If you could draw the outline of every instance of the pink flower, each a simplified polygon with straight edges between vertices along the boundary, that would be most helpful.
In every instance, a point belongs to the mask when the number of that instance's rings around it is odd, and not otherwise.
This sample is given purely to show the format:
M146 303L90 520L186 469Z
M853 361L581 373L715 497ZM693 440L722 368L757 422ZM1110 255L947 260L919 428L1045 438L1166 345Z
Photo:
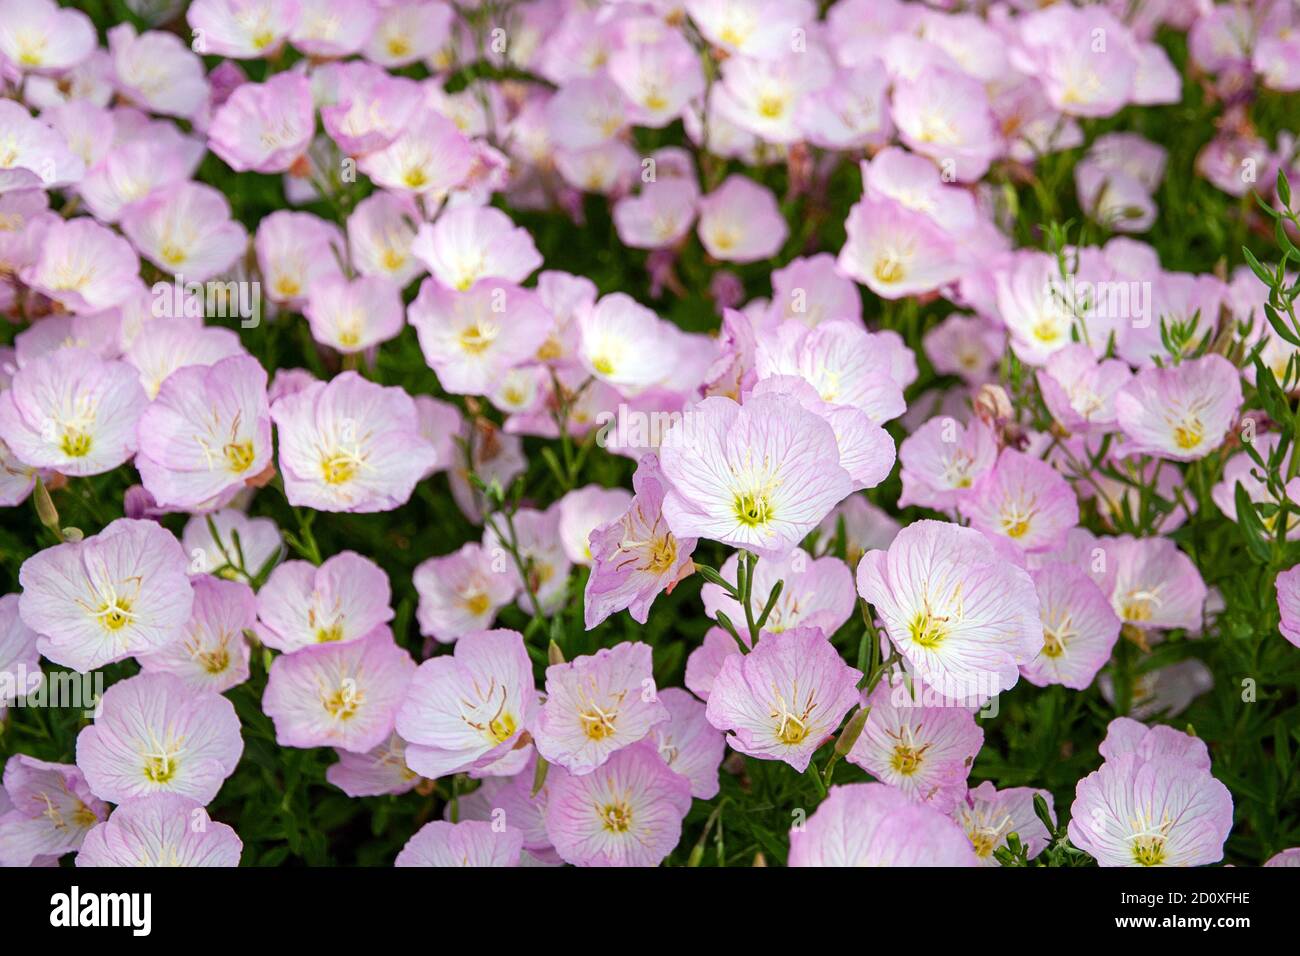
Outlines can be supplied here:
M411 253L428 267L434 278L444 286L462 292L468 290L481 278L495 278L518 284L526 280L543 262L527 229L516 226L504 212L492 207L461 206L447 210L433 223L421 224L410 249Z
M1097 360L1089 347L1075 342L1051 354L1044 368L1038 370L1037 379L1044 401L1055 420L1068 431L1080 434L1092 434L1113 430L1116 426L1115 398L1118 393L1133 377L1125 362L1114 359Z
M672 177L660 179L644 184L638 196L625 196L615 203L612 213L620 240L627 246L640 249L659 249L674 246L688 233L695 217L699 189L691 180Z
M346 354L360 352L396 337L406 323L400 288L388 279L375 277L363 277L351 280L341 275L324 275L314 282L304 312L315 340Z
M327 511L369 512L391 510L408 501L415 485L435 463L433 448L419 432L416 408L409 395L400 388L375 385L353 372L345 372L328 382L314 382L297 393L280 398L270 407L279 435L279 466L289 503Z
M456 642L454 655L442 655L423 662L415 673L396 718L397 731L408 743L405 753L408 766L429 779L485 768L520 746L520 734L532 723L537 702L531 661L519 632L508 630L486 630L467 633Z
M96 45L96 32L90 17L76 8L63 8L52 0L4 0L0 5L0 58L14 69L26 72L60 72L76 66L92 54Z
M1239 370L1220 355L1210 354L1172 367L1143 369L1116 396L1116 409L1119 426L1131 444L1123 446L1126 453L1146 453L1180 461L1200 459L1220 445L1235 420L1242 402Z
M1027 14L1019 20L1018 44L1011 48L1012 63L1021 71L1038 78L1055 107L1068 115L1094 117L1112 115L1131 100L1140 62L1137 47L1129 30L1103 7L1094 6L1085 9L1062 6Z
M314 646L278 656L272 664L261 706L275 726L277 743L283 746L305 748L327 746L363 754L382 743L393 732L396 715L416 667L409 654L395 643L391 633L385 626L358 640Z
M796 257L786 266L771 273L772 297L767 316L769 323L793 319L813 327L829 320L847 320L852 324L860 323L862 311L861 297L855 284L837 267L834 256L827 253L821 253L808 257Z
M387 278L403 289L423 270L423 266L410 251L420 216L413 203L391 193L380 190L359 202L347 221L348 246L352 262L361 275Z
M577 322L579 333L578 357L586 369L599 379L630 395L666 381L680 364L680 334L673 324L662 319L625 293L617 292L602 297L593 307L579 311Z
M1007 845L1007 837L1014 832L1027 850L1028 859L1036 858L1050 841L1050 835L1034 810L1034 796L1043 797L1054 822L1053 797L1048 791L1022 787L998 790L990 780L969 791L953 812L953 819L962 826L982 866L999 866L994 851Z
M843 561L831 556L814 559L801 548L796 548L780 560L763 560L756 563L750 588L752 608L755 614L766 608L772 591L779 581L784 586L764 626L764 630L776 633L798 627L815 627L831 635L852 616L856 608L857 597L852 574ZM719 610L738 625L746 619L743 607L719 586L707 582L700 591L706 615L716 619ZM723 579L735 582L740 557L733 553L720 568Z
M720 788L718 772L726 749L724 736L707 722L705 705L680 688L664 688L659 697L670 713L670 721L653 726L649 739L655 743L661 757L671 770L689 779L691 785L691 796L707 800L716 796Z
M179 677L194 690L221 693L247 680L249 675L250 648L245 632L255 626L257 599L248 584L203 575L192 579L194 598L192 614L180 637L157 650L140 656L141 669L146 673L169 673Z
M237 172L250 170L263 173L285 172L305 153L314 131L314 106L309 81L299 73L278 73L262 84L247 83L238 87L215 113L208 129L209 148Z
M699 56L682 34L675 30L664 30L659 35L643 39L630 37L610 58L607 66L608 74L631 103L636 125L656 128L665 127L680 115L690 102L705 92L705 80Z
M592 532L622 517L628 510L634 497L623 488L603 488L597 485L589 485L569 492L560 501L560 536L567 556L575 563L590 566L593 560L589 539Z
M422 195L428 192L438 196L460 185L470 173L474 160L474 153L470 143L452 122L430 111L420 111L415 122L407 126L392 143L382 149L363 156L357 167L369 176L376 186L402 193Z
M104 693L93 725L83 729L77 737L77 760L91 789L99 798L116 803L160 793L173 793L206 804L212 800L238 763L243 750L239 719L231 702L216 693L196 692L170 673L141 674L115 683Z
M349 0L299 0L300 11L299 16L289 35L289 40L297 49L314 57L342 57L357 53L369 40L382 12L370 3L354 3Z
M108 807L93 795L80 769L74 765L45 762L23 754L14 754L4 765L3 785L10 804L0 815L0 867L28 867L46 858L56 859L80 847L88 832L108 815Z
M268 299L292 307L299 307L305 303L316 281L326 276L341 274L340 261L343 255L343 242L337 226L309 213L279 210L260 220L255 239L256 256Z
M53 222L45 232L36 262L19 272L22 280L79 315L102 311L121 304L132 290L139 271L139 262L130 245L110 230L85 217Z
M778 207L776 199L770 190L743 176L731 175L715 190L698 200L699 218L697 231L701 241L710 255L719 260L742 263L759 261L776 255L788 236L788 226Z
M270 413L266 397L267 375L258 362L250 356L235 356L208 366L190 366L172 373L139 420L140 451L135 460L145 487L161 506L205 510L219 507L271 464L272 446Z
M0 172L0 193L11 190L56 188L78 182L86 171L86 161L72 149L65 134L55 128L48 119L34 119L24 106L12 100L0 100L0 127L6 146L6 166Z
M1147 758L1133 751L1108 760L1078 783L1069 826L1069 838L1076 847L1092 855L1101 866L1199 866L1222 860L1224 842L1232 826L1233 800L1227 788L1210 774L1208 767L1178 757L1161 755Z
M237 867L244 845L235 831L226 824L210 820L201 802L173 793L160 793L131 800L116 809L108 819L90 830L76 857L77 867Z
M521 507L516 511L513 520L516 538L515 543L528 573L527 583L498 535L499 525L490 521L483 537L483 548L498 562L503 562L519 593L518 603L521 612L532 615L535 610L526 591L532 590L544 614L554 614L564 604L571 565L560 539L560 507L558 501L545 511Z
M175 34L159 30L149 30L139 35L130 23L120 23L107 32L114 84L121 94L156 114L192 119L201 113L207 104L210 90L201 59Z
M1276 854L1263 864L1266 867L1300 867L1300 847L1294 847L1282 851Z
M41 674L40 655L37 648L38 635L22 621L19 610L20 597L16 594L0 596L0 678L0 718L3 718L5 706L24 694L30 685L20 677L24 674L29 680Z
M188 7L187 18L189 25L202 42L201 53L238 59L255 59L275 53L297 24L300 13L300 0L196 0Z
M774 558L787 554L853 487L853 480L839 464L840 452L833 429L822 418L784 395L754 396L743 406L724 397L708 397L666 433L660 455L663 472L669 484L662 509L669 528L680 537L706 537Z
M768 142L777 143L794 143L803 138L800 119L811 96L831 84L835 78L833 63L824 48L817 44L807 44L807 49L794 49L793 36L789 47L783 54L763 59L742 56L728 59L722 64L722 83L713 85L710 101L719 118Z
M232 220L230 207L224 195L212 187L192 182L185 182L160 189L124 210L122 217L122 229L139 252L165 272L181 276L188 282L202 282L229 269L244 252L248 237L242 225Z
M624 513L617 519L596 528L589 536L592 568L584 599L586 628L591 629L619 610L628 608L634 620L644 624L653 601L662 590L671 588L691 567L690 557L697 543L695 538L678 538L668 527L662 512L665 490L665 482L656 457L648 454L641 460L633 477L634 496Z
M1275 584L1280 617L1279 629L1283 637L1296 646L1300 648L1300 564L1276 575Z
M691 786L688 778L669 769L652 744L648 742L621 749L599 768L583 775L568 774L551 785L546 807L546 830L557 852L567 862L580 866L657 866L676 847L681 835L681 823L691 806Z
M866 286L882 298L893 299L934 291L958 279L967 268L952 238L929 216L910 209L893 199L864 197L851 208L846 224L847 240L841 250L837 262L842 272Z
M187 367L209 367L229 357L246 355L237 333L227 328L201 326L183 319L150 321L133 340L122 358L139 373L139 382L149 400L157 397L163 384L174 372Z
M1110 606L1107 597L1084 570L1066 563L1051 563L1032 573L1039 602L1045 642L1036 657L1020 666L1022 675L1037 687L1059 683L1076 690L1086 690L1102 667L1107 663L1119 635L1121 623Z
M1026 552L1051 550L1062 544L1067 531L1079 522L1078 505L1073 490L1065 478L1050 465L1034 457L1007 447L1002 451L992 469L979 478L958 504L962 513L971 520L972 525L998 543L1007 543Z
M707 719L716 728L730 732L726 742L735 750L763 759L782 760L802 773L808 766L816 749L833 733L858 698L856 686L863 673L845 664L820 628L802 627L779 633L764 633L750 654L726 657L708 695Z
M958 180L969 183L984 175L993 159L1001 153L1003 144L993 120L988 97L983 85L972 77L942 68L926 70L914 79L896 79L892 97L892 117L903 143L915 151L931 158Z
M944 813L951 813L965 796L970 767L984 740L983 731L976 725L972 712L963 707L927 706L921 702L922 693L898 679L896 683L882 681L864 704L870 711L861 734L846 758L866 770L879 781L893 785L919 802L928 803Z
M576 775L589 774L607 762L613 754L644 738L653 726L671 718L668 710L658 698L652 672L651 647L643 642L625 642L590 655L579 656L571 662L551 665L546 671L546 702L537 715L532 729L536 749L544 758Z
M898 506L919 505L940 510L953 509L969 496L974 482L992 469L997 457L997 443L992 431L976 418L965 427L953 418L945 416L931 419L906 438L900 446L898 455L901 465L902 494Z
M945 320L927 331L922 339L922 348L937 373L958 375L969 385L979 385L993 378L993 370L1005 346L1005 334L995 325L985 318L954 313Z
M120 518L97 534L80 541L63 543L34 554L23 563L19 576L23 589L19 609L25 624L40 635L38 645L43 655L56 663L84 672L135 654L156 650L179 638L192 612L193 594L186 571L188 562L175 538L156 522Z
M496 824L483 821L466 820L455 824L442 821L433 821L425 825L411 837L395 860L395 867L518 867L522 845L522 832L513 826L498 828Z
M608 75L602 72L592 76L572 80L563 84L546 104L545 114L552 141L571 151L586 151L606 144L627 126L629 102L620 89Z
M1144 760L1159 757L1174 757L1209 771L1211 764L1209 752L1204 740L1167 726L1160 725L1149 727L1136 720L1126 717L1118 717L1111 721L1107 729L1107 736L1098 746L1098 751L1105 761L1116 761L1125 753L1135 754Z
M790 831L789 867L904 866L976 866L979 860L959 825L940 812L927 805L915 803L898 789L878 782L836 786L804 825Z
M792 32L803 27L816 18L815 6L805 0L687 0L685 5L691 19L711 42L730 53L762 58L780 56L789 53Z
M190 556L190 574L211 574L224 579L249 583L279 558L283 550L282 537L273 520L266 518L250 518L231 508L204 515L195 516L186 524L181 539L183 551Z
M24 464L77 476L95 475L110 471L129 459L136 448L136 425L148 401L132 368L121 361L102 361L86 350L73 348L50 353L23 366L14 376L11 386L0 393L0 438Z
M420 783L420 775L409 768L405 760L406 742L394 732L386 740L365 753L356 753L338 749L339 761L326 769L326 781L342 790L350 797L397 795L408 792Z
M165 140L143 139L130 141L114 147L89 171L78 186L78 190L92 214L103 223L116 222L128 207L165 188L171 195L192 174L193 161L179 144ZM161 247L156 238L159 210L155 207L152 222L143 223L150 231L141 238L152 243L150 253ZM186 252L195 244L188 241L176 246L177 253ZM224 206L217 219L229 219L229 206ZM168 272L178 271L170 265L164 265ZM212 225L220 227L225 224L218 222Z
M1207 592L1199 571L1190 559L1168 538L1135 538L1123 536L1103 540L1104 566L1098 582L1122 622L1143 629L1198 628L1202 622L1202 614Z
M380 17L361 51L366 59L388 68L402 67L423 59L430 58L448 41L456 14L448 3L417 0L413 2L380 6Z
M343 551L317 567L306 561L286 561L277 566L259 592L257 598L258 636L263 643L280 651L291 652L321 644L345 643L365 638L394 618L388 577L374 562L351 551Z
M878 144L888 138L893 128L889 110L888 90L890 78L884 65L878 59L850 69L841 69L831 82L805 96L800 103L800 126L809 141L825 149L846 150Z
M1028 574L999 557L991 543L979 532L944 522L921 520L903 529L886 551L867 551L857 569L858 593L873 605L883 622L892 644L927 684L949 699L981 701L1015 685L1019 675L1018 666L1030 662L1043 646L1043 631L1033 584Z
M455 292L427 278L408 311L408 321L415 327L425 359L437 374L442 387L450 393L480 395L488 393L506 370L531 360L548 335L551 321L535 292L498 279L482 279L466 292Z
M516 582L503 566L498 568L493 557L478 544L471 542L451 554L430 558L418 565L413 573L413 583L419 595L417 615L421 634L432 637L444 643L452 643L468 632L489 628L499 609L515 599L517 591ZM508 556L501 555L501 562L509 561Z
M419 83L409 78L390 75L387 71L364 61L354 60L323 68L316 76L329 84L332 101L321 105L321 117L326 132L346 154L354 156L364 155L387 147L398 137L422 101L422 91Z

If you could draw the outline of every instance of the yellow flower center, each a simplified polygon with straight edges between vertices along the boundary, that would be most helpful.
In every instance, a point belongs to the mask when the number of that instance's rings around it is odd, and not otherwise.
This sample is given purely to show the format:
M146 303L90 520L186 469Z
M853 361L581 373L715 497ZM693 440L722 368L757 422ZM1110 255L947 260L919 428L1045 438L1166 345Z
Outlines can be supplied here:
M873 274L878 281L885 284L893 284L902 280L905 274L903 263L896 256L888 255L876 260L873 269Z
M895 771L909 777L918 770L922 760L925 747L917 749L905 744L898 744L895 748L890 762Z
M648 551L648 561L645 570L657 575L665 573L675 564L677 556L677 545L674 537L670 533L661 538L656 538L651 541Z
M228 443L223 450L231 471L236 473L240 473L246 470L253 464L255 456L253 445L251 441L239 443Z
M316 639L318 643L331 643L341 641L344 636L344 630L341 622L333 622L327 626L323 626L317 629L316 634Z
M1130 847L1135 864L1143 866L1155 866L1160 865L1166 860L1165 842L1163 836L1137 836Z
M60 442L60 448L66 456L76 458L84 457L89 453L92 443L92 436L80 429L70 428L64 432Z
M624 833L629 830L632 820L632 809L627 803L610 803L601 808L601 816L603 824L605 830L617 833Z
M733 507L737 520L743 525L753 528L768 524L773 518L771 503L765 494L753 492L745 492L735 496Z
M358 469L357 461L353 457L342 454L334 454L323 459L321 464L323 478L326 483L332 485L338 485L350 481L355 475Z
M912 641L919 646L926 648L935 648L945 640L948 635L946 624L947 618L936 617L927 611L923 611L916 614L909 625L909 634Z
M1204 439L1204 427L1199 418L1189 417L1174 428L1173 437L1178 448L1185 451L1198 447Z
M504 712L488 723L488 734L498 744L503 743L513 735L518 727L514 716L508 712Z

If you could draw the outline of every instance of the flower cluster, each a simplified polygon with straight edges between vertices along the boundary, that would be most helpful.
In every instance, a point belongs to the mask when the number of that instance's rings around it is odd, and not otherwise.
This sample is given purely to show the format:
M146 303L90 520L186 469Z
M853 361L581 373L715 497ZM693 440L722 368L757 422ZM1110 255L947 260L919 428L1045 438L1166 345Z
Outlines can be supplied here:
M53 0L0 0L0 505L8 509L0 545L0 865L273 865L289 860L432 866L883 865L1132 866L1296 863L1300 654L1300 279L1299 12L1293 2L923 0L127 0L132 22L108 23Z

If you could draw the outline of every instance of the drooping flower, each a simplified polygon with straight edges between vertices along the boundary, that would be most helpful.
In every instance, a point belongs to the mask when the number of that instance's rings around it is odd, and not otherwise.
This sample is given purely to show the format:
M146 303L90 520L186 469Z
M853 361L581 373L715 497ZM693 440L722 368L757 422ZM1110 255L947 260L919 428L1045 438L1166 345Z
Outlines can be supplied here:
M546 339L552 323L535 292L498 279L482 279L466 292L450 290L431 278L422 283L418 296L408 309L408 320L417 331L422 352L446 391L456 394L482 395L490 391L508 369L531 360Z
M659 696L670 714L669 721L653 726L649 738L657 745L660 756L673 771L686 777L691 782L691 796L701 799L712 799L720 790L718 771L726 750L724 735L707 722L705 705L680 688L664 688Z
M1019 675L1018 665L1031 661L1044 644L1036 592L1028 573L998 557L993 545L979 532L944 522L921 520L901 530L887 551L867 551L857 569L858 592L880 615L892 644L928 685L947 698L980 702L1015 685Z
M383 742L394 729L395 718L416 667L408 652L397 646L388 627L380 628L357 640L308 647L277 657L271 667L261 707L275 725L277 742L282 746L307 748L325 746L364 754Z
M1232 364L1218 354L1210 354L1171 367L1143 369L1117 393L1115 404L1118 424L1128 441L1122 449L1127 454L1147 453L1179 461L1189 461L1202 458L1221 444L1236 418L1242 402L1240 374Z
M139 426L140 451L135 460L145 487L160 505L203 511L223 506L244 484L264 471L271 462L272 448L270 412L266 396L267 375L261 365L250 356L234 356L211 365L181 368L167 378L154 401L144 410Z
M953 819L962 826L982 866L999 866L994 851L1007 845L1007 837L1014 832L1026 849L1029 860L1035 858L1050 843L1050 834L1034 810L1034 796L1042 796L1054 822L1055 818L1050 792L1027 787L1020 787L998 790L991 781L985 781L969 791L953 812Z
M892 785L919 802L928 803L944 813L950 813L966 795L970 767L984 740L984 733L977 725L971 711L963 707L927 706L918 688L910 688L901 679L894 683L882 681L864 703L870 710L861 734L845 758L866 770L879 781Z
M173 793L158 793L131 800L114 810L107 821L96 826L88 833L76 858L77 867L237 867L244 845L234 830L226 824L211 820L201 802Z
M833 429L826 421L785 395L754 396L742 406L722 396L706 398L666 432L659 456L668 485L662 509L669 528L680 537L705 537L776 559L788 553L834 506L854 489L853 480L839 464L840 452Z
M158 793L175 793L205 805L212 800L238 764L243 748L239 719L231 702L216 693L196 692L179 678L167 673L145 673L115 683L104 692L94 724L83 729L77 737L77 761L92 791L102 799L117 803Z
M546 702L537 714L532 731L537 750L544 758L576 775L588 774L608 761L612 755L645 737L653 726L670 719L669 711L659 699L652 673L651 646L638 642L623 642L612 648L604 648L591 655L580 656L569 662L549 666L546 673Z
M193 592L187 574L188 562L174 536L153 521L122 518L111 523L98 534L80 541L58 544L27 558L20 570L20 612L25 623L38 634L41 653L53 662L84 672L135 654L156 650L179 638L192 612Z
M1168 537L1136 538L1123 537L1102 540L1105 563L1098 582L1122 622L1143 629L1195 628L1200 627L1207 591L1197 566Z
M427 823L411 837L396 858L394 865L400 867L510 867L519 865L523 836L521 830L508 825L501 827L486 821L467 820L457 823L434 821Z
M856 686L863 673L845 663L820 628L802 627L778 633L764 633L748 655L726 656L708 695L707 719L716 728L730 732L726 741L734 749L758 758L782 760L803 773L816 750L835 730L858 698Z
M802 827L791 829L789 867L908 866L977 866L978 859L960 826L937 809L913 801L898 789L880 782L835 786Z
M413 770L430 779L487 767L518 746L520 736L532 722L537 703L530 660L521 634L510 630L486 630L467 633L456 642L454 655L440 655L420 664L397 715L397 732L407 741L406 762Z
M328 559L318 567L301 560L286 561L276 567L257 595L258 635L262 642L281 651L290 652L318 644L341 643L364 638L394 618L388 577L373 561L354 552L344 551Z
M1105 761L1100 768L1078 782L1068 829L1071 843L1093 856L1100 866L1199 866L1222 860L1224 843L1232 826L1233 801L1228 789L1203 766L1178 757L1160 756L1149 758L1130 752Z
M560 515L559 530L562 543L568 556L573 563L589 566L594 560L589 540L592 532L620 519L627 511L633 499L632 495L623 488L604 488L598 485L589 485L569 492L560 501Z
M688 778L670 769L650 741L623 748L594 770L583 775L567 774L551 785L546 805L546 830L557 852L567 862L580 866L657 866L674 849L680 838L682 821L691 806L691 785Z
M1043 631L1043 644L1035 658L1021 665L1021 674L1036 686L1047 686L1058 683L1076 690L1085 690L1108 661L1119 635L1121 623L1111 607L1107 597L1089 575L1079 567L1054 561L1031 573L1039 602Z
M325 511L372 512L390 510L407 502L416 484L435 463L433 447L420 433L416 408L410 396L400 388L379 386L348 370L327 382L313 382L297 393L279 398L271 407L271 415L277 426L279 441L279 465L289 503Z
M0 867L26 867L45 858L56 859L80 847L90 829L108 816L108 807L92 794L81 769L74 765L45 762L24 754L14 754L4 764L3 785L10 805L0 816Z
M1067 480L1049 464L1039 459L1008 447L1001 452L993 468L978 479L959 503L959 508L975 527L997 542L1005 542L1025 552L1052 550L1063 542L1065 534L1079 522L1078 501Z
M140 656L141 669L146 673L170 673L180 678L192 689L220 693L249 679L250 646L244 632L255 627L257 600L248 584L202 575L192 579L194 594L193 612L180 637L157 650Z

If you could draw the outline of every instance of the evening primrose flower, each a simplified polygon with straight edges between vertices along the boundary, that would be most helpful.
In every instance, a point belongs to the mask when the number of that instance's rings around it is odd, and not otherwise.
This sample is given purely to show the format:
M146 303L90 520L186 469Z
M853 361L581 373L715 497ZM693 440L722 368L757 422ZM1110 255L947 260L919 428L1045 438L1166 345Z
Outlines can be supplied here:
M860 735L845 758L866 770L877 780L894 786L916 801L926 803L945 813L950 813L966 795L970 767L984 740L984 733L977 725L971 711L964 707L926 706L901 679L896 682L882 681L863 704L871 709Z
M698 200L699 219L696 231L709 255L719 260L742 263L753 262L771 257L778 252L788 235L789 228L778 207L776 199L770 190L741 175L731 175L718 188Z
M1018 666L1032 660L1044 644L1036 592L1028 573L1000 558L989 540L975 530L944 522L921 520L901 530L887 551L867 551L857 569L858 593L877 610L892 643L928 686L950 699L981 701L1013 686L1019 677Z
M836 731L847 712L859 700L856 685L863 673L845 663L820 627L799 627L779 633L764 633L748 655L726 656L709 692L707 718L714 727L730 732L726 741L734 750L763 759L782 760L801 773L806 770L816 749Z
M139 271L138 258L128 242L110 230L86 216L51 223L46 231L35 263L21 270L19 275L23 281L78 314L96 313L121 304L132 290Z
M1000 866L994 854L997 849L1007 846L1007 837L1014 832L1025 849L1029 860L1037 857L1050 841L1050 835L1034 809L1034 796L1041 796L1046 802L1051 819L1055 821L1051 795L1048 791L1026 787L1020 787L998 790L990 780L970 790L951 814L966 834L981 866Z
M1300 648L1300 564L1276 575L1275 585L1280 617L1279 629L1283 637Z
M204 515L196 515L188 521L182 533L182 549L190 557L190 574L211 574L223 579L249 583L274 560L278 559L284 548L282 537L274 521L266 517L251 518L235 509L224 509Z
M397 795L408 792L421 783L420 775L408 767L405 757L407 743L394 731L381 743L363 754L344 750L335 750L340 760L326 769L326 780L351 797Z
M519 865L523 836L520 830L512 826L499 827L493 822L469 820L453 823L438 820L427 823L411 837L397 856L394 866L401 867L511 867Z
M74 765L47 762L22 754L13 754L4 765L3 794L8 802L0 812L0 867L26 867L45 859L56 859L81 846L88 832L108 815L108 807L91 792L81 769Z
M156 398L141 415L139 427L140 449L135 461L145 487L161 506L203 511L222 506L251 479L263 472L272 461L271 417L266 396L267 375L261 365L250 356L235 356L208 366L192 366L177 370L166 379Z
M247 680L249 675L250 648L245 632L253 628L256 621L256 597L248 584L202 575L192 579L194 601L192 613L179 638L155 651L138 656L144 673L172 673L195 690L221 693Z
M909 208L896 199L865 196L851 208L845 224L847 239L839 254L837 262L841 271L888 300L934 291L957 280L968 268L954 240L941 226L926 214Z
M516 226L506 213L492 207L462 206L446 210L434 223L420 225L409 251L428 267L433 277L445 287L464 293L482 278L497 278L516 284L523 283L543 262L527 229Z
M532 730L535 744L542 757L576 775L590 773L610 759L613 754L644 738L653 726L670 719L669 711L658 698L653 677L650 645L638 642L623 642L612 648L604 648L591 655L579 656L570 662L550 665L546 673L546 703L537 714Z
M979 478L959 503L960 511L970 519L973 526L998 543L1007 543L1024 552L1051 550L1063 544L1065 534L1078 523L1079 516L1077 499L1067 480L1047 462L1008 447L1001 452L992 469Z
M661 700L670 713L669 721L653 726L648 739L654 741L667 767L690 780L692 797L706 800L715 797L720 789L719 770L726 748L724 735L708 723L706 716L706 706L685 690L678 688L666 688L660 694Z
M589 535L592 571L588 579L584 600L585 627L589 630L620 610L627 608L635 621L645 624L652 603L661 591L671 588L692 566L690 559L698 539L675 536L669 528L662 511L666 485L656 455L647 455L641 459L633 478L634 496L623 513L614 520L593 530Z
M469 174L474 162L474 151L470 143L453 122L430 111L420 111L416 120L400 133L392 143L382 149L365 155L358 164L358 169L370 177L377 186L394 191L399 194L439 196L460 185Z
M154 795L133 799L114 810L108 820L91 828L74 861L78 867L237 867L242 853L243 845L235 830L226 824L210 820L202 803L174 793L159 793Z
M1230 362L1216 354L1209 354L1171 367L1143 369L1118 392L1115 405L1119 427L1128 441L1122 448L1126 454L1147 453L1178 461L1190 461L1204 457L1222 443L1242 404L1240 373Z
M268 56L276 52L297 24L301 12L299 0L197 0L188 7L186 19L197 37L202 37L204 54L237 59L254 59Z
M775 560L761 560L755 566L750 584L751 606L755 612L767 607L773 590L779 581L783 587L764 625L766 631L777 633L796 627L818 627L828 634L834 634L855 612L857 600L852 573L843 561L831 556L813 558L801 548L795 548L785 557ZM734 622L744 622L745 614L741 604L716 584L705 583L700 592L706 615L716 620L719 610ZM740 555L733 553L718 570L726 581L736 581Z
M114 85L123 96L157 114L193 120L207 105L210 89L202 59L175 34L160 30L148 30L139 34L130 23L120 23L107 32Z
M35 468L46 468L74 476L95 475L110 471L128 460L137 448L136 427L148 401L133 368L121 361L103 361L86 349L66 348L38 357L17 371L10 387L0 392L0 438L21 461Z
M209 148L236 172L253 171L264 173L285 172L306 153L314 131L314 107L309 80L295 71L275 74L263 84L248 83L240 85L216 111L208 128Z
M1212 776L1208 768L1179 757L1159 756L1149 758L1130 752L1105 761L1100 768L1078 782L1068 830L1071 844L1093 856L1100 866L1199 866L1220 861L1233 818L1233 799L1227 788Z
M969 496L976 481L993 467L998 455L996 439L991 429L975 418L964 426L953 417L942 416L931 419L911 433L900 445L898 454L901 465L902 494L898 506L917 505L942 510L953 509Z
M274 302L295 308L301 307L306 301L316 280L327 275L338 275L342 273L343 238L337 226L309 213L284 210L277 210L259 221L254 243L258 265L267 297Z
M1039 602L1043 628L1043 646L1032 660L1021 665L1021 673L1029 681L1038 686L1061 684L1076 690L1086 690L1108 660L1119 636L1121 623L1111 607L1106 595L1083 569L1067 563L1052 562L1031 573Z
M308 748L326 746L364 754L383 742L394 730L395 718L416 667L408 652L396 645L388 627L382 627L357 640L308 647L278 656L272 664L261 706L274 725L279 746Z
M271 415L277 426L279 439L279 465L289 503L327 511L369 512L390 510L408 501L416 484L435 463L432 445L420 435L416 408L410 396L400 388L378 386L349 370L328 382L313 382L297 393L281 397L271 407Z
M532 723L537 704L531 663L521 633L503 629L470 632L457 640L453 655L442 655L423 662L416 671L396 718L396 731L407 741L406 762L414 771L430 779L487 767L519 745L520 736Z
M350 280L342 275L331 274L320 277L313 285L303 312L309 323L313 339L344 354L354 354L374 347L397 336L406 322L400 288L387 278L365 276Z
M394 618L389 581L384 571L370 559L350 551L344 551L328 559L318 567L307 561L286 561L276 567L257 594L258 638L269 646L288 653L319 644L342 643L362 639Z
M781 394L752 397L743 406L721 396L706 398L667 431L660 452L660 461L668 486L662 509L669 528L679 537L705 537L774 558L787 554L834 506L854 489L853 480L840 464L840 451L833 428L816 414L803 408L796 400Z
M960 826L937 809L914 802L898 789L880 782L835 786L802 827L791 829L788 865L795 867L899 866L977 866L978 859Z
M0 58L17 70L25 72L59 72L75 67L94 52L96 45L95 28L89 16L74 8L64 8L52 0L5 0L0 5Z
M164 272L183 277L186 282L203 282L228 270L244 252L248 238L245 228L232 219L229 202L219 190L201 183L183 182L160 189L125 209L122 216L122 229L140 253Z
M590 566L593 560L589 538L592 532L618 519L626 513L633 497L625 488L605 488L593 484L568 492L560 501L560 516L559 529L561 541L570 560L576 564Z
M625 293L617 292L603 297L589 309L582 310L577 317L579 336L578 357L590 373L626 394L634 394L668 379L680 360L677 329Z
M676 847L681 835L681 824L691 805L691 785L688 778L670 769L651 742L645 741L617 751L607 762L585 775L567 774L551 785L546 805L546 830L558 854L567 862L579 866L657 866Z
M217 693L196 692L177 677L163 673L145 673L117 682L104 692L94 724L83 729L77 737L77 764L84 772L90 789L102 799L117 803L158 793L172 793L209 804L238 763L243 750L239 719L231 702Z
M135 654L151 652L179 639L191 614L194 596L186 571L189 563L173 535L153 521L122 518L111 523L98 534L75 542L65 542L39 552L25 560L18 575L23 588L19 607L24 623L39 635L38 647L50 661L84 672Z
M494 555L475 542L469 542L455 552L427 559L416 567L411 578L419 598L417 618L421 634L445 643L456 642L463 634L488 628L500 609L515 599L518 588L516 578L506 571L505 562L511 560L507 554Z
M1098 582L1122 622L1140 629L1198 628L1201 624L1207 590L1197 566L1168 538L1138 538L1122 537L1101 539L1098 544L1104 551L1105 567L1098 576Z

